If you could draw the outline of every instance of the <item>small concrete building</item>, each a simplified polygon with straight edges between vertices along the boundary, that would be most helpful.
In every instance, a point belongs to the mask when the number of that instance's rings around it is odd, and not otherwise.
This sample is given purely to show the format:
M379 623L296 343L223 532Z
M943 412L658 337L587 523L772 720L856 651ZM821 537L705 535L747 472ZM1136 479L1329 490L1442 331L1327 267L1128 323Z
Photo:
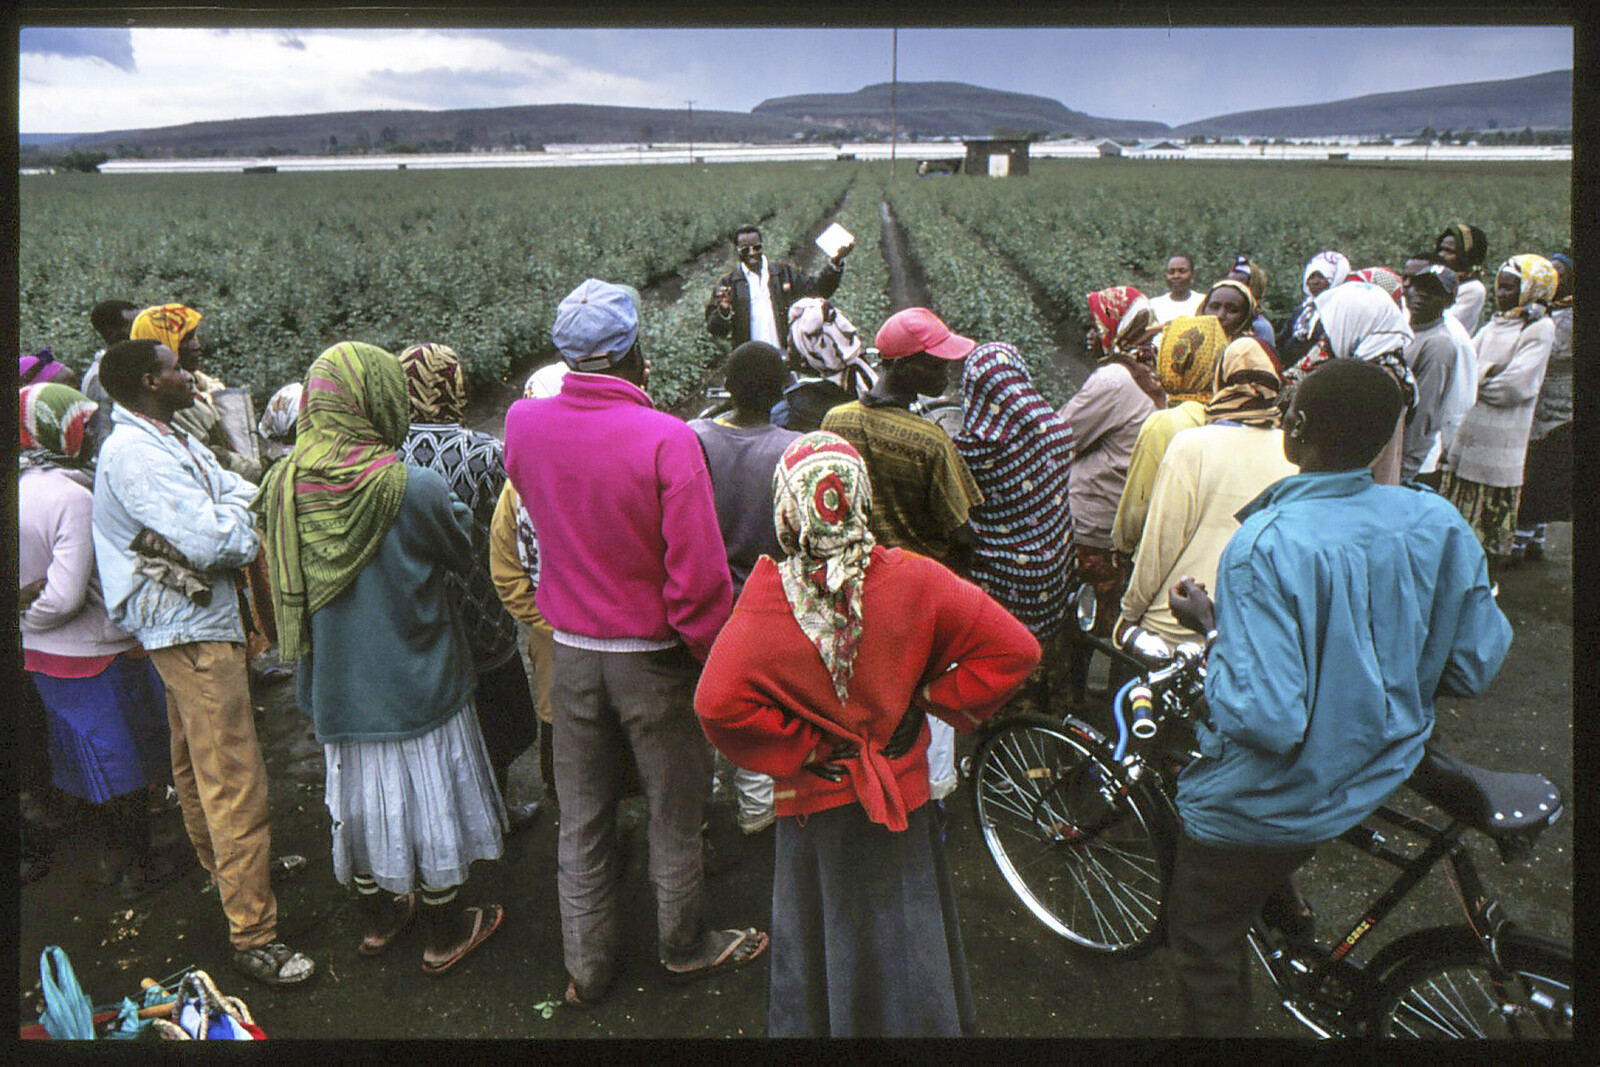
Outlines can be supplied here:
M968 140L964 142L967 154L962 170L970 176L1006 177L1027 174L1029 167L1029 141L1021 139Z

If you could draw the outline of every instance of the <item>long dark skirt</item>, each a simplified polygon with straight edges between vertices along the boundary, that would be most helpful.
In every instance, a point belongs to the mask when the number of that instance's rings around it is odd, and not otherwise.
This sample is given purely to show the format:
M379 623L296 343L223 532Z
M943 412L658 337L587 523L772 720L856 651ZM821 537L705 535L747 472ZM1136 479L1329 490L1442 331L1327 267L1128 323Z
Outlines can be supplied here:
M520 656L512 655L501 665L477 673L474 699L483 739L492 764L499 774L537 738L537 717L529 681Z
M171 778L170 749L165 690L149 658L119 655L97 676L67 680L32 672L32 679L46 711L49 752L55 787L71 795L97 804Z
M1517 520L1517 526L1526 527L1541 523L1570 521L1572 517L1571 484L1573 423L1569 422L1530 443L1524 471L1524 482Z
M859 805L851 804L805 817L780 817L776 829L768 1031L770 1037L915 1037L960 1036L975 1028L975 1012L950 876L936 828L933 805L925 804L910 814L906 831L897 833L869 820Z

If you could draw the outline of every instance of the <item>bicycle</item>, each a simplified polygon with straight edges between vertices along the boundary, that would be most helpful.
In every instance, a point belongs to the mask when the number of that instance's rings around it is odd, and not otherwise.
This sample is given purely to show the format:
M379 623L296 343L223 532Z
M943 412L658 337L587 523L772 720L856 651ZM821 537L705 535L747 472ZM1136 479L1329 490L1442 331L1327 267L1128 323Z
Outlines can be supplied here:
M1458 761L1431 744L1407 787L1450 817L1443 827L1385 804L1339 839L1400 871L1362 910L1360 919L1327 946L1259 918L1247 935L1285 1010L1318 1036L1571 1037L1573 1010L1571 945L1520 929L1483 886L1462 836L1471 828L1492 838L1506 863L1527 856L1539 834L1565 811L1560 789L1543 775L1493 772ZM1164 941L1164 901L1180 826L1175 800L1178 771L1195 757L1193 725L1203 714L1204 648L1184 643L1162 664L1125 684L1113 704L1118 734L1113 741L1078 719L1028 715L1008 720L991 731L966 767L979 829L1004 878L1033 916L1081 951L1112 957L1137 958ZM1443 861L1467 921L1409 932L1383 947L1363 966L1351 961L1352 951ZM1373 822L1421 836L1425 847L1412 855L1392 847Z

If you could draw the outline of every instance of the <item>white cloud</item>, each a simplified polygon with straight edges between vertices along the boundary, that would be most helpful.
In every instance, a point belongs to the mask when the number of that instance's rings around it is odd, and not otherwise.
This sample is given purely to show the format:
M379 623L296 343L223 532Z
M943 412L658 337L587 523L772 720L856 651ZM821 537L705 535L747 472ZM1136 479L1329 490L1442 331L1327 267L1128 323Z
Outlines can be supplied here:
M660 93L641 78L592 69L520 40L515 48L502 39L439 32L382 30L298 31L183 28L135 28L130 36L137 73L55 55L23 55L18 128L30 132L68 132L142 128L235 118L348 110L485 107L564 102L649 106Z

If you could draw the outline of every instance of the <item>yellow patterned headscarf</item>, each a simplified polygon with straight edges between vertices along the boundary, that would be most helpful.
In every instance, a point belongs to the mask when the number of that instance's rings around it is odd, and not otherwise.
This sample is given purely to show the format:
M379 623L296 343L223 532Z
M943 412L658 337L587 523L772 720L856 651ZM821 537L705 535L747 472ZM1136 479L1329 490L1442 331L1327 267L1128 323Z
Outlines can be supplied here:
M1553 263L1544 257L1534 254L1525 254L1512 257L1500 266L1499 271L1511 273L1522 279L1517 306L1509 311L1501 313L1505 318L1521 318L1526 317L1529 306L1535 303L1549 304L1559 286L1559 276Z
M129 337L133 340L154 340L176 353L182 339L199 326L202 319L202 314L184 305L174 303L146 308L135 319L130 329Z
M1180 316L1164 326L1157 361L1157 374L1172 407L1185 400L1207 401L1212 393L1217 363L1228 342L1220 321L1214 316Z
M430 343L411 346L402 352L399 358L405 376L412 421L428 423L456 423L461 420L467 400L467 385L465 373L457 354L448 346Z

